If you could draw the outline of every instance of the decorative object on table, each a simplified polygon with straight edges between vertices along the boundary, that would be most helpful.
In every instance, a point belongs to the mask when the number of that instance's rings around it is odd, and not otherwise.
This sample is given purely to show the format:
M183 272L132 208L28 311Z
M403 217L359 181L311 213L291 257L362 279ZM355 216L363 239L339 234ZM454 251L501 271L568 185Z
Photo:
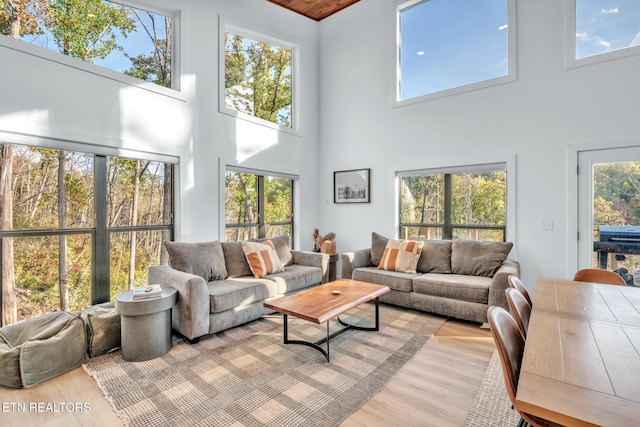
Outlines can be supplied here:
M321 236L318 229L316 228L313 233L314 243L314 252L319 252L330 255L336 255L336 244L335 240L336 234L331 232L324 236Z
M370 203L370 168L364 169L337 171L334 172L334 203Z
M143 300L157 298L162 295L162 290L159 284L153 284L151 285L137 287L133 289L133 300Z

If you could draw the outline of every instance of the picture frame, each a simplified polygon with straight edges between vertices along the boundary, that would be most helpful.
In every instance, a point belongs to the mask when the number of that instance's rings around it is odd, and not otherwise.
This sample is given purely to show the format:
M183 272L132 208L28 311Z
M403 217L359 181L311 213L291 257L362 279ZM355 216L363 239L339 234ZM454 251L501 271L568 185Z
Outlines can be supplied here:
M338 204L347 203L370 203L370 179L371 171L368 167L364 169L360 169L337 171L334 172L334 203Z

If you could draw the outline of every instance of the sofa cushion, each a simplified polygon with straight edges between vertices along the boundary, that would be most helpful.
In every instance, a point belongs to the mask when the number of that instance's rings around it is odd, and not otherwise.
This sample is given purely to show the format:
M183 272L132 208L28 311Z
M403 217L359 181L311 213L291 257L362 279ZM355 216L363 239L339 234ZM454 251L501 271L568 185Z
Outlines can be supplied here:
M388 239L383 255L377 269L410 273L416 273L416 266L424 245L424 241L392 239Z
M267 240L271 241L275 248L281 263L285 267L289 265L293 264L293 257L289 245L289 235L283 235L270 238L262 238L255 241L264 243L263 242Z
M412 292L413 288L412 279L418 276L418 274L381 270L375 267L361 267L353 270L352 279L387 286L392 290L404 292Z
M207 283L210 302L210 313L216 313L232 309L264 300L277 295L276 290L276 286L274 282L266 279L255 279L248 277L212 281Z
M317 267L298 265L292 265L285 267L284 271L270 274L263 278L271 280L276 283L276 290L279 295L282 295L302 289L306 288L312 285L321 283L322 279L322 269Z
M371 257L371 265L378 266L384 252L388 240L389 239L379 234L374 232L372 234Z
M169 256L169 262L171 267L177 270L196 275L201 277L206 281L224 279L227 275L223 250L219 241L194 243L182 242L165 241L164 244Z
M268 274L278 272L284 270L277 253L274 245L269 239L261 243L259 242L254 242L242 241L241 244L246 257L246 259L255 278L260 278Z
M451 255L452 241L448 240L424 240L424 245L417 266L417 271L421 273L451 273Z
M414 278L413 283L413 289L416 294L422 294L470 302L487 303L492 279L487 277L450 274L445 274L429 273Z
M243 250L241 242L221 242L227 271L227 278L235 278L249 276L253 275Z
M459 274L477 276L493 277L503 262L507 257L513 245L511 242L482 242L470 240L456 239L452 244L451 266L453 274Z

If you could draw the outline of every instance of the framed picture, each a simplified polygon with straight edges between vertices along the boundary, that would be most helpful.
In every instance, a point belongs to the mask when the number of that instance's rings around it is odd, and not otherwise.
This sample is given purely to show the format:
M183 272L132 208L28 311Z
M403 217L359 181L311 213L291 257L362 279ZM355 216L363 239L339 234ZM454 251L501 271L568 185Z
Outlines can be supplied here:
M334 171L334 203L370 203L370 168L353 170L339 171Z

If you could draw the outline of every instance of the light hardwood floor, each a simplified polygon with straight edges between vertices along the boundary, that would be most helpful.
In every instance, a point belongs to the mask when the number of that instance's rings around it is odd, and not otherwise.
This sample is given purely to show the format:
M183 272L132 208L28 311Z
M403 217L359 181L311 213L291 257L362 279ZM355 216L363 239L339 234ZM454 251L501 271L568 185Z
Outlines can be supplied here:
M341 424L345 427L376 426L439 426L462 426L495 347L489 331L481 328L476 324L453 320L448 320L423 348L392 380L382 391L371 399L359 410ZM14 390L0 387L0 426L31 427L117 426L122 425L94 381L81 367L52 380L28 389ZM91 410L83 412L68 412L64 409L70 402ZM41 411L29 411L29 405L40 404ZM26 411L20 411L23 404Z

